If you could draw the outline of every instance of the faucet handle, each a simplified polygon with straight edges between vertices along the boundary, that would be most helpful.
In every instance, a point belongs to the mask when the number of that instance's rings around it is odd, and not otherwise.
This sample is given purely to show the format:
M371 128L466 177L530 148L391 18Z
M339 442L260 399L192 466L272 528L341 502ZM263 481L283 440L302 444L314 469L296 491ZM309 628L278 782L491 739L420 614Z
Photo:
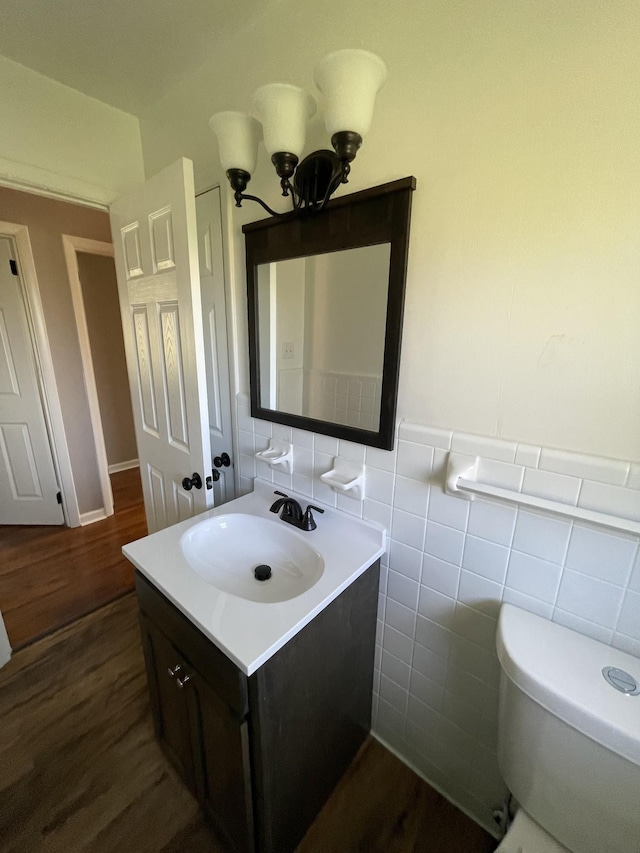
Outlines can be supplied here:
M311 510L314 510L322 514L324 513L324 509L321 508L314 505L308 505L304 514L302 522L302 529L306 531L310 531L316 529L317 526Z

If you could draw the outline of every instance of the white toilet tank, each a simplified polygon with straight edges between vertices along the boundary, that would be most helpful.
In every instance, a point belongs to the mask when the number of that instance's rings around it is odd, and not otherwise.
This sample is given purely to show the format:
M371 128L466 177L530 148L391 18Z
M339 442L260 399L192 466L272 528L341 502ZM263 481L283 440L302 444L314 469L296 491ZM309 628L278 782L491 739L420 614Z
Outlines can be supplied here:
M499 618L497 647L501 668L498 756L502 777L521 807L545 830L574 853L640 853L640 695L620 692L604 679L603 669L614 668L613 679L626 690L633 690L633 682L614 670L626 671L640 686L640 659L508 604L503 604Z

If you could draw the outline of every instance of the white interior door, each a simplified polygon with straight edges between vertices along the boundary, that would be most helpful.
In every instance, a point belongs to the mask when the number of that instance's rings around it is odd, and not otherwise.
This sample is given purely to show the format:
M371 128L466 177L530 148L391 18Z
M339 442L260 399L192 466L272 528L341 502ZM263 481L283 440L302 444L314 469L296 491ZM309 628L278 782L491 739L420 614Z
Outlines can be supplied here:
M0 524L64 524L62 508L58 501L59 491L39 388L38 377L30 330L12 244L7 238L0 238Z
M235 498L232 444L231 406L226 318L220 188L216 187L198 196L196 202L199 266L200 272L208 396L209 428L212 458L214 462L213 477L219 476L213 482L214 504L218 505Z
M212 507L211 464L197 241L194 182L192 162L182 158L131 193L115 202L111 208L111 221L128 372L148 528L151 533ZM201 487L183 488L183 480L195 478L201 480Z

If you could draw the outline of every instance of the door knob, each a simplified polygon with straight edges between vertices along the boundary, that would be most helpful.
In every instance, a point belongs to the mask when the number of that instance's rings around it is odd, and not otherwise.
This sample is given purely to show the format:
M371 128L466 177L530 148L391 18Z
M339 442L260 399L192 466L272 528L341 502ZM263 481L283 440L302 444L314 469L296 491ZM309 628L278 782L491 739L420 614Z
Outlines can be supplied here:
M191 478L185 477L182 481L182 486L186 491L190 491L194 487L198 489L202 489L202 480L199 474L196 471Z
M207 476L205 480L206 488L207 490L211 490L213 487L213 482L217 482L221 477L220 472L216 469L212 469L212 473L211 476Z
M213 463L216 468L225 467L230 467L231 461L229 454L224 452L219 456L214 457Z

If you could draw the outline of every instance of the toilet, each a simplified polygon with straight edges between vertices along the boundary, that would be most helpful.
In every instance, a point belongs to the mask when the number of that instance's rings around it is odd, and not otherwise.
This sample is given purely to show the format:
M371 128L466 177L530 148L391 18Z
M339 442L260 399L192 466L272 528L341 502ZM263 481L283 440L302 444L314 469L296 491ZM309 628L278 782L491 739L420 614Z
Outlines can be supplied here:
M518 807L514 820L495 853L640 853L640 659L509 604L502 605L497 631L497 648L501 669L498 740L498 760L501 774Z

